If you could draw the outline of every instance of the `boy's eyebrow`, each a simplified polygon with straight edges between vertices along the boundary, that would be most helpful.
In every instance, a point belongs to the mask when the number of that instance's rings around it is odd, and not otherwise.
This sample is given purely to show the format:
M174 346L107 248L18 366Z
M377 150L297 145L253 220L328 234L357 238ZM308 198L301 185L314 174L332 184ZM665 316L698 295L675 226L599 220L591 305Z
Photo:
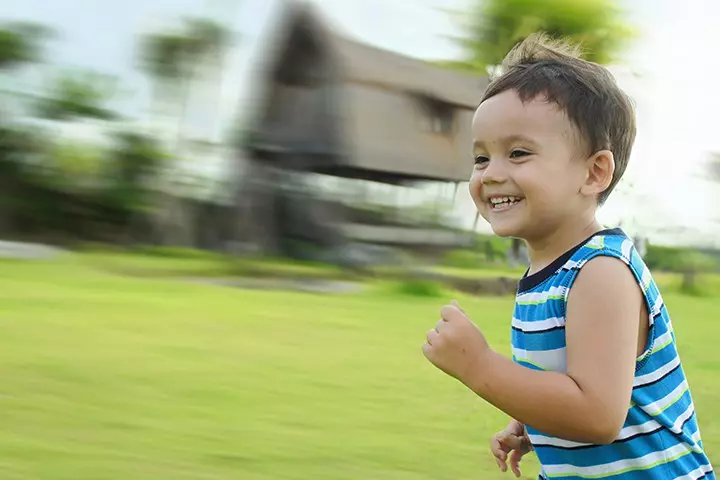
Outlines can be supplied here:
M533 145L537 145L536 141L529 137L521 134L512 134L499 138L498 142L505 145L515 142L520 142L529 144ZM485 143L480 139L474 139L473 143L473 147L480 148L485 147Z

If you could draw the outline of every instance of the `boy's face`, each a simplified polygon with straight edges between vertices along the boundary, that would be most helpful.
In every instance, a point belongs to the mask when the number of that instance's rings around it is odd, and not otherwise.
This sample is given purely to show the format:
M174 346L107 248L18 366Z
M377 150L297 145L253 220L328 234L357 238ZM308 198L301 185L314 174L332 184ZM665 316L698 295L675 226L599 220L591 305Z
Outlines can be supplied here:
M471 195L480 213L490 224L497 235L517 237L529 240L539 238L552 231L568 219L576 218L588 204L586 197L578 193L588 174L586 163L579 158L578 134L569 120L556 104L547 102L541 97L523 104L514 90L509 90L485 100L478 108L473 118L474 151L475 163L469 186Z

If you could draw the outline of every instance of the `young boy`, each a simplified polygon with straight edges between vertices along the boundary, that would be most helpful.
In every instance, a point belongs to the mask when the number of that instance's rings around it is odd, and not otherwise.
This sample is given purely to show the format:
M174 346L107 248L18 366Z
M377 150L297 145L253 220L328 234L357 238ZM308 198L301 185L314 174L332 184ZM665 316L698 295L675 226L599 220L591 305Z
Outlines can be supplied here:
M475 164L469 188L476 206L497 235L525 240L532 264L519 283L512 323L512 361L494 352L478 329L456 303L442 308L441 321L428 333L423 352L434 365L513 418L507 428L492 439L491 449L501 470L507 471L507 463L518 477L520 457L534 449L542 466L540 479L716 479L703 447L690 391L678 355L671 321L654 280L628 238L620 229L603 229L596 219L596 209L605 201L625 171L636 133L633 105L604 68L581 59L568 47L536 34L515 47L504 61L502 74L490 84L473 118Z

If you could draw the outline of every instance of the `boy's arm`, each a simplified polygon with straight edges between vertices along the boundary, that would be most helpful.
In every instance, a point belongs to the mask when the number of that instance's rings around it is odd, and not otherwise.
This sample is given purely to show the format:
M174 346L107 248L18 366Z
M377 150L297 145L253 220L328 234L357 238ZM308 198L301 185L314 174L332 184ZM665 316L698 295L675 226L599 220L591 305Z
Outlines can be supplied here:
M459 379L480 396L520 422L550 435L574 441L602 444L612 442L624 423L630 403L638 343L638 325L644 300L632 272L619 260L609 257L597 257L586 264L578 275L569 295L566 316L567 374L533 370L520 365L490 349L479 331L474 336L472 322L458 309L444 309L444 322L439 325L438 334L429 334L426 356L440 368Z

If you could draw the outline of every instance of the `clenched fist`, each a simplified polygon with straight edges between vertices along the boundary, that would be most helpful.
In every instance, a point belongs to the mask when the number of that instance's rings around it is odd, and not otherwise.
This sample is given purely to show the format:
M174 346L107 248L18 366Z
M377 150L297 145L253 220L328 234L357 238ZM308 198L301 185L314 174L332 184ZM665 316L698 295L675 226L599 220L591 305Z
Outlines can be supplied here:
M478 328L468 317L454 300L451 305L444 306L441 311L441 318L433 329L428 332L426 342L423 346L423 352L429 361L445 373L468 385L473 374L482 369L487 357L491 350L484 336Z

